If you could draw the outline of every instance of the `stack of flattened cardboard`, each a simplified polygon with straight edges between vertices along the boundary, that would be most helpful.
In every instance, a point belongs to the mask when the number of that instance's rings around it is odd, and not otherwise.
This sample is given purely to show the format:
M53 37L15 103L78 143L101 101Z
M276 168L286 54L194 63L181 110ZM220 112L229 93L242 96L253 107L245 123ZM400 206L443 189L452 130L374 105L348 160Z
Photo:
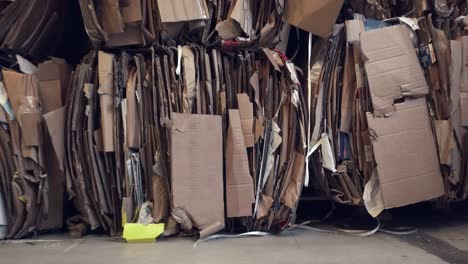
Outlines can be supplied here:
M246 0L233 1L221 0L212 1L202 0L183 1L178 0L80 0L80 6L87 33L95 46L121 47L126 46L146 46L153 43L164 44L170 44L176 41L182 41L203 44L207 46L217 46L224 45L231 48L251 46L272 47L280 41L280 34L283 29L289 32L282 19L284 7L284 0L262 0L258 1Z
M445 200L461 200L467 197L466 150L467 141L463 118L468 115L464 106L463 82L465 73L466 27L461 16L454 27L444 27L455 17L466 13L466 5L449 4L451 11L444 16L440 14L439 5L434 6L441 29L437 29L427 6L418 6L426 1L416 1L412 15L429 14L419 19L403 17L380 21L366 18L361 14L354 14L355 18L334 26L333 33L324 39L318 39L311 49L307 98L309 120L308 127L308 160L311 185L323 195L341 203L356 205L365 205L371 215L376 216L385 209L408 205L443 196ZM350 2L354 12L362 10L382 12L364 15L380 19L389 18L396 14L404 14L403 5L393 7L384 1L357 1ZM367 7L374 4L374 9Z
M192 44L173 48L169 47L132 54L125 52L117 53L93 52L84 58L73 74L66 116L66 155L67 189L80 210L81 218L94 229L101 227L113 234L120 233L123 223L136 222L142 204L152 203L152 223L166 223L166 235L197 232L204 236L223 230L227 222L231 231L268 230L282 230L293 220L303 184L304 167L305 125L303 100L294 68L282 53L267 49L255 52L222 52L218 49L208 50L200 46ZM70 222L72 229L78 224Z
M17 55L11 69L3 68L0 86L1 105L0 114L0 153L1 157L0 184L8 226L7 238L20 238L37 231L60 229L63 224L63 211L64 177L62 160L63 150L64 100L59 95L66 90L71 69L64 60L53 58L37 66Z
M40 57L50 55L54 48L58 43L57 38L63 31L64 2L60 0L18 0L16 1L1 1L0 6L0 43L1 48L14 50L31 56Z

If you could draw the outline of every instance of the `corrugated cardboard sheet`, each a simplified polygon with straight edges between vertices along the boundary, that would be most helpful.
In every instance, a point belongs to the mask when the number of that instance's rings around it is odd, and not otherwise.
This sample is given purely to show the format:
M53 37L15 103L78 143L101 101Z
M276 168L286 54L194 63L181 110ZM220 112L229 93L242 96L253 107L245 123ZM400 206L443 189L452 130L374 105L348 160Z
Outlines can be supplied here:
M217 116L173 113L172 117L171 142L171 161L173 201L175 208L180 208L188 214L192 221L194 226L201 230L216 222L224 223L223 167L222 140L222 120L221 116Z
M428 88L420 65L406 29L402 26L394 26L361 33L361 45L367 74L374 112L366 114L371 135L377 169L383 196L385 208L389 208L407 205L431 199L443 195L444 191L435 142L435 138L432 132L426 99L422 96L428 93Z

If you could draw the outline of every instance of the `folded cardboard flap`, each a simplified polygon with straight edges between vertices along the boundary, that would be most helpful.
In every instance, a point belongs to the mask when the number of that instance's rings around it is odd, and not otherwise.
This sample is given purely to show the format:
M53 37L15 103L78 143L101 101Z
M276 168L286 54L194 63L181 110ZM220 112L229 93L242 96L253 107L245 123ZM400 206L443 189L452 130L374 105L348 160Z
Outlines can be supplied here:
M249 171L249 164L247 156L247 152L243 136L239 111L230 109L229 112L229 125L227 133L226 146L226 199L227 217L237 217L252 216L252 203L255 203L253 181Z
M407 30L402 26L398 25L369 31L365 32L360 35L360 43L369 85L371 92L372 103L374 108L374 115L379 117L392 114L395 110L393 105L395 100L404 97L419 97L428 94L428 87L420 64Z
M217 222L224 223L223 165L223 158L222 121L221 116L188 114L172 113L171 145L171 178L173 202L175 208L182 208L190 216L194 226L201 230Z
M344 0L288 0L286 6L284 18L288 23L310 32L321 37L326 37L331 34L334 25L344 2Z
M435 198L444 194L444 188L438 160L434 137L431 126L425 97L416 99L408 99L403 103L395 105L396 110L390 117L384 118L376 117L370 113L367 114L368 123L374 137L372 142L385 208L399 207Z

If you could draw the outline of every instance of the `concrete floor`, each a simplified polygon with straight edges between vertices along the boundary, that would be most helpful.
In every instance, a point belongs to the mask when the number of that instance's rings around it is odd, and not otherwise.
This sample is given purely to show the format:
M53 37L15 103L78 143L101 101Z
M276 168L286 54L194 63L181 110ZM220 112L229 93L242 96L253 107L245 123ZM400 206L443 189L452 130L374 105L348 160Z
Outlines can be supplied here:
M271 264L282 263L288 264L315 263L343 263L347 264L401 263L429 264L436 263L468 263L468 203L451 211L436 211L425 208L411 207L393 213L392 222L402 226L413 226L419 229L414 235L397 236L379 232L369 237L361 237L332 233L327 233L295 229L284 232L280 235L215 240L199 243L197 247L193 247L195 240L188 238L177 238L161 239L155 243L143 244L128 244L122 240L101 236L89 235L81 239L71 239L66 235L45 235L36 237L42 242L12 241L0 241L0 264L15 264L19 263L50 264L77 263L81 264L102 263L120 264L124 263L141 264L149 263L154 264L177 263L206 264L229 263L238 264L259 262Z
M114 264L127 263L156 263L160 264L167 263L233 263L237 264L258 262L271 264L280 263L364 263L468 263L467 240L468 225L455 227L439 228L435 230L420 230L417 234L403 237L378 233L370 237L360 237L300 230L292 230L277 236L216 240L200 243L197 247L193 247L194 241L190 239L177 238L163 240L148 244L130 244L103 236L88 236L82 239L68 239L65 235L55 236L42 236L37 239L50 240L50 242L10 244L6 243L0 244L0 263L4 264L23 263L45 263L49 264L78 263L110 263Z

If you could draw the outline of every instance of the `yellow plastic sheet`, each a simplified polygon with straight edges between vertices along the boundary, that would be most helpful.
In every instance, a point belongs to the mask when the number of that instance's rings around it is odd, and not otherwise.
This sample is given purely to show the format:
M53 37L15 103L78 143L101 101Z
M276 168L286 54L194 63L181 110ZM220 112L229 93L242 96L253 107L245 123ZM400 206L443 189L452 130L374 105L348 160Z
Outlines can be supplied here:
M164 224L147 224L149 225L138 224L126 223L124 226L123 237L130 243L149 243L154 242L157 237L163 233L164 229Z

